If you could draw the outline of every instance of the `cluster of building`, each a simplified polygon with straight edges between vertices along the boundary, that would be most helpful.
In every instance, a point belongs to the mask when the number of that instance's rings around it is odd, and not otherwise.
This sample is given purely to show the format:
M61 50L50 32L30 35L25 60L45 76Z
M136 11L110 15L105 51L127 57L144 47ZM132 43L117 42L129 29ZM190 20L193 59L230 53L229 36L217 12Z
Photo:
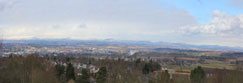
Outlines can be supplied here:
M72 65L74 65L74 66L77 70L88 69L91 74L94 74L98 72L100 68L100 67L93 64L85 64L77 63ZM78 73L78 75L81 75L81 73Z
M90 74L96 74L100 69L100 67L93 64L89 64L77 63L72 63L74 68L77 70L77 75L83 75L81 73L82 69L88 69ZM64 66L67 67L67 63L65 62L51 62L55 65L59 64Z

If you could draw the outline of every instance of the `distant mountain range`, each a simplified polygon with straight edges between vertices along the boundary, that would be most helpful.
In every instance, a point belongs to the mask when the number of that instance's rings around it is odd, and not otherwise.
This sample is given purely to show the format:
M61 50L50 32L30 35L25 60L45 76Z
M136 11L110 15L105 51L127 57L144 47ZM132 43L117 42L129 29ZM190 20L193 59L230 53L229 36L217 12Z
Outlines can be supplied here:
M69 46L82 44L89 45L96 45L100 46L111 45L119 46L117 45L125 45L142 46L157 47L156 51L157 50L165 48L178 49L187 49L200 50L204 50L221 51L243 51L243 48L241 47L230 47L226 46L212 45L195 45L179 43L160 42L140 41L136 41L120 40L107 39L103 40L82 40L64 39L44 39L32 38L34 39L16 40L4 40L4 43L16 43L33 44L49 46L60 46L71 45Z

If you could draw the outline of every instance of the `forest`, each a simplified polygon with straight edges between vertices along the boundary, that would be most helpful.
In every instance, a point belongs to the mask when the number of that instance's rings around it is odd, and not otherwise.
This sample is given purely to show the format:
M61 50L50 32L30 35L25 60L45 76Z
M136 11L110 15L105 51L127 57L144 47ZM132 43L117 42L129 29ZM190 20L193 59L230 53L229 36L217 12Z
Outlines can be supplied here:
M204 68L200 66L195 67L189 72L182 73L172 72L169 70L161 70L162 67L160 63L151 60L150 62L141 61L141 58L134 61L126 61L122 59L114 60L107 59L99 60L92 58L84 56L75 57L69 56L59 56L45 57L32 54L34 55L19 56L1 57L0 60L0 83L243 83L243 72L238 70L216 69L208 68ZM100 69L96 72L91 72L92 69L88 67L84 68L80 68L74 65L80 63L90 65L94 65Z

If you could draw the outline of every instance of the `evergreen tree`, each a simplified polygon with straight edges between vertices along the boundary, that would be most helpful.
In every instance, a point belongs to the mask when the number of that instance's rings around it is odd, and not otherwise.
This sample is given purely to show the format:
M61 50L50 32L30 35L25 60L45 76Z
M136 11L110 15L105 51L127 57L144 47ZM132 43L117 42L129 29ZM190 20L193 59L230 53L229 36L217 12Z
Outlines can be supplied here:
M154 71L160 70L161 68L160 64L156 62L152 62L151 64L150 62L151 68L152 73Z
M86 69L82 69L82 70L81 74L83 75L79 76L79 78L77 79L77 83L89 83L89 77L88 70Z
M75 80L75 74L73 65L70 63L69 63L67 67L66 74L67 81L72 79Z
M141 64L141 59L139 59L141 58L137 59L135 63L136 67L137 67L140 62Z
M158 70L162 69L161 68L160 64L155 62L148 62L150 63L146 63L144 66L142 70L143 74L149 74L151 72Z
M63 75L65 72L65 66L60 64L58 64L54 67L56 67L57 75L58 77L62 77L60 76Z
M70 61L70 57L66 57L66 62L69 62Z
M191 82L194 83L203 83L205 78L205 73L203 69L201 68L203 67L198 66L198 67L191 71L191 76L190 74Z
M105 83L107 76L107 71L106 67L101 67L97 74L96 81L98 83Z
M143 68L142 70L143 74L147 74L146 75L150 73L151 69L151 65L150 65L147 63L146 63Z

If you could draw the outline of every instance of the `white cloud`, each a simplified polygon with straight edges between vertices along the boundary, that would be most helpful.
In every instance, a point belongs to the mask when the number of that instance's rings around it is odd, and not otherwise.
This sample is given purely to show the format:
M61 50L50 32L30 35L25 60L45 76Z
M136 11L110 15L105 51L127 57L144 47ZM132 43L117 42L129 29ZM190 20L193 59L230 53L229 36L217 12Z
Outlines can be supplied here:
M182 29L185 29L183 30L190 33L194 33L196 32L200 34L200 33L204 33L218 35L236 35L243 34L242 31L243 33L243 14L238 15L234 16L230 16L225 14L224 12L214 11L212 17L214 18L209 22L211 23L206 24L202 24L194 26L186 26Z
M202 24L190 26L186 26L182 27L182 32L183 30L184 35L196 35L199 39L200 37L199 41L204 41L205 45L207 43L211 43L223 45L236 46L240 46L243 44L241 43L243 40L242 41L243 35L243 14L236 15L232 16L228 15L224 12L220 12L216 10L216 11L213 12L212 17L213 18L210 22L206 24ZM199 42L197 43L201 43L203 42ZM218 43L215 43L216 42Z
M198 23L186 10L182 9L178 9L173 6L169 7L163 6L165 3L158 0L153 0L149 1L145 0L19 0L18 4L15 4L11 9L3 11L0 15L0 22L1 28L6 38L14 39L38 37L39 38L64 38L87 39L91 38L104 39L109 38L131 40L148 40L165 41L170 40L175 33L171 33L171 31L176 30L181 26L189 25Z

